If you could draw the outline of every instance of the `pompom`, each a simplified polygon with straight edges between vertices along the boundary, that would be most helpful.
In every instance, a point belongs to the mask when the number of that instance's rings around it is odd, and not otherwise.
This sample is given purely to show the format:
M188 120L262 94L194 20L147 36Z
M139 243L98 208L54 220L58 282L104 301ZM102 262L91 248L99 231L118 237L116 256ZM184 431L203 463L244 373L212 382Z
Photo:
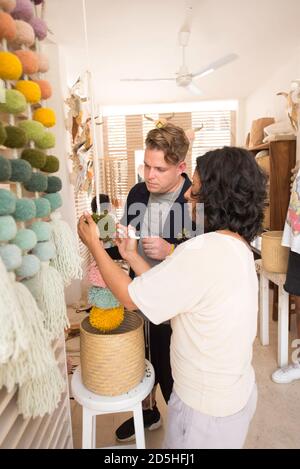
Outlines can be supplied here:
M49 63L48 58L45 54L41 53L38 54L39 60L39 70L37 70L41 73L45 73L48 72L49 68Z
M30 50L24 50L20 49L13 52L18 57L21 62L23 69L23 74L30 75L38 72L39 66L39 62L38 55L34 52Z
M34 201L30 199L26 198L16 199L16 209L13 215L16 221L25 221L30 220L36 217L36 207Z
M43 152L39 150L35 149L24 149L21 154L21 158L29 162L33 168L35 168L39 169L43 168L46 162L46 154Z
M46 192L48 184L48 177L40 173L33 173L30 180L24 184L25 189L30 192Z
M16 19L23 20L27 22L31 20L34 14L34 9L31 1L29 0L16 0L16 6L14 10L12 12L12 16Z
M15 22L11 16L7 13L0 11L0 40L5 39L9 41L13 40L15 38L16 34L16 27Z
M52 88L50 83L46 80L35 80L33 81L39 85L41 90L42 100L46 100L50 98L52 95Z
M16 35L14 39L11 43L15 48L19 47L23 45L29 47L30 47L34 44L35 38L34 31L31 25L26 22L22 20L17 20L15 21L17 32L16 30Z
M47 34L47 25L44 20L38 17L33 17L30 21L31 26L32 26L35 33L37 39L41 41L42 40L46 38Z
M11 242L12 243L16 245L23 251L28 251L34 248L34 247L37 243L37 237L34 231L30 229L20 229L17 233L15 237Z
M15 195L11 192L5 189L0 189L0 215L9 215L15 212L16 206L16 199Z
M6 139L7 138L7 134L5 129L1 121L0 124L0 145L2 145Z
M10 159L11 169L11 174L10 181L23 183L29 181L31 177L32 173L32 168L29 162L26 161L21 159L12 159L11 161Z
M114 296L108 288L99 288L94 286L89 289L88 294L88 300L89 304L91 304L103 309L111 309L120 306L119 302Z
M1 8L5 11L9 13L13 11L15 9L16 5L16 0L0 0L0 8Z
M30 254L28 255L24 255L21 260L21 264L19 268L16 270L16 274L18 277L25 278L29 278L34 276L39 272L40 268L40 260L34 255Z
M30 140L34 141L39 138L45 132L44 128L42 124L36 121L32 120L24 120L19 123L19 128L23 129L25 132L28 140Z
M54 133L48 132L44 132L41 137L40 137L35 140L35 144L38 148L43 149L49 149L54 147L56 142Z
M33 200L36 208L36 218L44 218L49 216L51 212L51 206L49 201L43 198L38 198Z
M95 328L100 330L104 332L113 330L117 328L122 322L124 318L124 306L119 307L105 310L100 308L95 307L94 306L90 312L89 319L90 324Z
M38 242L49 241L51 236L52 227L51 227L50 223L41 221L36 221L30 225L30 230L32 230L35 234L38 241Z
M0 78L6 80L18 80L22 74L22 66L21 62L17 56L10 52L4 51L0 51Z
M12 173L11 164L10 160L9 160L4 157L0 155L0 182L7 181L10 179Z
M4 145L8 148L20 148L24 147L27 143L27 139L26 134L23 130L18 127L9 125L5 127L5 128L7 135L7 137L4 143Z
M8 271L12 271L16 269L21 266L22 260L22 253L19 247L13 244L9 244L4 246L0 246L0 256L5 266Z
M37 244L32 251L34 255L36 255L42 262L46 262L55 257L56 253L54 244L50 241L47 241L43 242L38 242Z
M41 107L34 111L33 115L33 119L39 122L44 125L44 126L49 128L54 126L56 122L56 118L55 113L51 108L43 108Z
M48 179L48 185L46 190L45 191L45 192L50 193L54 193L59 192L62 188L62 182L60 178L55 176L49 176Z
M52 194L47 194L43 196L43 198L49 201L51 207L51 211L55 211L58 208L62 206L62 199L60 194L58 193L54 193Z
M27 101L28 102L32 104L37 103L41 100L41 91L39 85L32 81L26 80L20 80L15 84L15 88L24 95Z
M13 217L9 215L5 216L1 216L0 219L0 242L7 242L11 240L16 237L17 231L17 226L15 221Z
M102 276L101 275L99 270L95 261L93 261L89 266L88 268L87 275L88 280L92 285L98 287L105 288L107 287Z
M27 106L26 100L22 93L16 90L7 89L5 92L5 102L1 103L0 101L0 112L8 113L13 114L18 114L25 111ZM1 68L1 56L0 58L0 70Z
M58 171L59 169L59 160L56 156L50 155L46 155L46 161L45 165L41 168L43 171L44 172L50 173L54 173Z

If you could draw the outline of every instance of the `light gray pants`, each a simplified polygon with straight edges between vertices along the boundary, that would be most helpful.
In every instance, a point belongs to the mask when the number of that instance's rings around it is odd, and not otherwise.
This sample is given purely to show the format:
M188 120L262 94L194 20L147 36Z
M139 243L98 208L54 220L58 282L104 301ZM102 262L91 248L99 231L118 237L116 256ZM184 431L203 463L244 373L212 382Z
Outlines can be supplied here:
M256 383L246 405L242 410L230 416L224 417L214 417L195 410L185 404L177 395L173 390L168 405L168 420L166 433L163 448L168 449L241 449L245 442L248 431L249 425L255 413L257 401L257 389Z

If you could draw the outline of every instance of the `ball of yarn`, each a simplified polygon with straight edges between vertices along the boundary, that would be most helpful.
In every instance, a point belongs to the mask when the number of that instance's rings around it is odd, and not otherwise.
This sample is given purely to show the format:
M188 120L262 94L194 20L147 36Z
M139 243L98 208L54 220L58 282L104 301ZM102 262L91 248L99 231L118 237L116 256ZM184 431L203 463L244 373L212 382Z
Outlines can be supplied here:
M34 111L33 115L33 119L39 122L44 125L44 126L49 128L54 126L56 122L56 116L54 111L50 108L42 108L42 107Z
M4 246L0 246L0 256L7 270L8 271L12 271L16 269L21 266L22 262L22 253L19 247L13 244L9 244Z
M52 95L52 88L50 83L46 80L34 80L34 82L38 84L40 86L41 92L42 100L46 100L50 98Z
M5 11L9 13L13 11L15 9L16 5L16 0L0 0L0 8L1 8Z
M15 20L16 27L17 31L16 30L16 35L13 41L10 42L13 47L17 48L23 45L27 47L31 47L34 44L35 38L34 30L30 24L22 20Z
M41 221L36 221L30 225L30 230L32 230L35 234L38 242L49 241L51 236L52 227L49 223Z
M39 85L32 81L28 80L20 80L15 84L15 88L23 94L28 102L32 104L39 102L41 99L41 91Z
M17 233L17 226L15 221L13 217L9 215L5 216L0 216L0 241L3 242L7 242L15 238L15 237Z
M13 114L18 114L25 111L27 106L25 97L18 91L9 89L5 91L5 102L0 102L0 112L8 113ZM1 63L1 56L0 58L0 65ZM1 69L1 64L0 67Z
M38 17L33 17L30 21L30 25L32 26L35 33L37 39L41 41L42 40L46 38L47 34L47 26L46 22L42 19Z
M105 288L107 287L101 274L95 262L92 262L89 266L88 268L87 275L88 280L92 285L98 287Z
M45 172L50 173L54 173L58 171L59 169L59 160L56 156L52 155L46 155L46 162L42 169L44 173Z
M95 328L104 332L112 330L117 328L122 322L124 318L124 307L122 306L115 308L105 310L94 306L90 311L89 320L90 324Z
M0 145L2 145L6 139L7 138L7 134L5 128L2 123L1 121L0 124Z
M44 242L38 242L37 244L32 251L34 255L36 255L42 262L46 262L55 257L56 253L55 247L53 243L50 241L46 241Z
M5 189L0 189L0 215L8 215L14 213L14 212L16 208L16 196L11 192Z
M49 68L49 63L48 58L45 54L41 53L38 54L39 60L39 70L37 70L41 73L45 73L48 72Z
M44 132L41 137L40 137L35 140L35 144L38 148L43 149L49 149L54 147L56 143L55 136L53 133L49 132Z
M15 237L11 242L12 243L16 245L23 251L27 251L33 249L36 244L37 244L37 237L35 233L35 232L30 229L20 229L17 233Z
M51 207L51 211L55 211L58 208L62 206L62 199L60 194L58 193L54 193L52 194L47 194L43 196L43 198L49 201Z
M21 154L21 158L29 162L33 168L35 168L39 169L43 168L46 162L46 154L43 152L39 150L29 148L31 149L24 149Z
M6 80L18 80L22 74L22 66L21 62L17 56L10 52L4 51L0 51L0 78Z
M16 27L15 22L11 16L7 13L0 11L0 40L5 39L10 41L14 39L16 35Z
M21 128L14 126L7 125L5 128L7 135L7 137L3 145L9 148L20 148L24 147L27 143L27 139L26 134Z
M24 184L25 189L30 192L46 192L48 184L48 177L40 173L33 173L30 180Z
M31 177L32 173L32 169L31 165L27 161L20 159L12 159L11 161L10 159L11 168L11 172L10 181L23 183L29 181Z
M36 217L36 207L34 201L31 199L26 198L16 199L16 208L14 213L13 214L15 220L20 221L25 221L30 220Z
M27 22L31 20L34 14L34 11L32 3L30 0L16 0L16 6L14 10L12 12L12 16L16 19L23 20Z
M51 211L51 206L49 201L43 198L38 198L33 200L36 208L36 217L38 218L42 218L47 217L50 215Z
M48 179L48 185L46 190L45 191L45 192L50 193L54 193L59 192L62 188L62 182L60 178L56 176L49 176Z
M44 128L42 124L36 121L32 120L24 120L19 123L19 128L20 128L25 131L28 140L32 140L35 141L35 139L39 138L44 132Z
M10 160L9 160L4 157L0 155L0 182L7 181L10 179L12 173L11 164Z
M91 304L103 309L109 309L117 307L120 305L119 301L117 300L108 288L99 288L94 286L89 289L88 294L88 302Z
M22 65L23 69L23 74L30 75L38 72L39 64L39 62L38 57L36 53L30 50L24 50L20 49L15 51L14 52L14 53L19 59Z
M24 278L28 278L32 277L38 273L40 269L40 261L35 255L29 254L28 255L24 255L21 260L21 264L19 268L16 271L16 275L19 277Z

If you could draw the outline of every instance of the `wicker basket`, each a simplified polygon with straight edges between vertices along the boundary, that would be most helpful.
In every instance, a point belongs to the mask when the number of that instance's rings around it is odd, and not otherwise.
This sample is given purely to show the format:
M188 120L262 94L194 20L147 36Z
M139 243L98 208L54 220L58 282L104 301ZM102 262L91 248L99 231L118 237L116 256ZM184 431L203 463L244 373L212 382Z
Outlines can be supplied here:
M262 265L263 269L270 272L279 273L286 273L288 263L289 249L281 245L281 243L283 232L281 231L270 231L262 234L262 248L261 246Z
M116 329L108 333L104 333L92 327L89 322L89 318L85 318L82 322L80 328L81 370L83 384L91 391L97 394L111 396L119 395L127 392L133 388L142 380L145 370L145 356L143 326L143 320L137 313L131 312L125 312L125 317L123 323Z

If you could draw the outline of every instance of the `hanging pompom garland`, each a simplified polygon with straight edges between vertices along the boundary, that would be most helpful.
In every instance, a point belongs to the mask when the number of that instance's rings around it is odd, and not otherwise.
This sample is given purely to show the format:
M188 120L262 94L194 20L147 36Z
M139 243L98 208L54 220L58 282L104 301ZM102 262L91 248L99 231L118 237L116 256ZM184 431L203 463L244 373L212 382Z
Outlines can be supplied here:
M52 227L50 223L42 221L36 221L30 225L30 230L32 230L35 234L37 241L41 242L42 241L49 241L51 237L51 235Z
M30 21L30 25L31 25L35 33L36 38L41 41L46 38L47 34L47 25L45 21L41 18L37 17L33 17Z
M5 39L10 41L14 39L16 35L16 26L15 22L12 17L8 13L1 11L0 12L0 40L1 42L4 38Z
M16 0L0 0L0 8L1 8L5 11L9 13L13 11L15 9L16 5Z
M59 169L60 163L59 165L59 160L56 156L52 155L46 155L46 160L45 165L41 168L43 172L52 173L54 173L58 171Z
M36 147L43 150L48 149L50 149L54 147L56 142L54 133L48 132L45 131L40 137L36 138L35 143Z
M39 60L38 55L34 52L30 50L26 50L21 49L14 51L14 53L19 59L22 65L23 69L23 74L28 75L34 74L38 72L39 64Z
M62 199L60 194L58 193L53 193L51 194L47 194L43 196L43 198L49 201L51 208L51 212L53 212L54 211L62 206Z
M55 193L61 191L62 187L62 182L60 178L56 176L49 176L48 179L47 190L46 188L45 192L50 193Z
M2 145L6 139L7 137L6 131L4 126L3 125L1 121L0 124L0 145Z
M47 262L56 257L56 252L55 247L52 241L44 241L42 242L38 242L36 246L33 248L32 253L38 257L42 262Z
M6 140L4 141L4 145L8 148L22 148L26 145L28 140L27 141L26 133L20 128L15 126L9 125L5 127L5 128L7 136Z
M34 277L39 271L41 266L40 261L40 260L36 255L32 254L22 256L21 264L16 270L16 275L22 279Z
M15 212L17 199L15 195L9 191L5 189L0 189L0 215L9 215Z
M22 253L21 249L17 246L13 244L8 244L0 246L0 256L5 266L7 271L9 272L13 271L21 266L22 262Z
M41 137L45 130L42 124L36 121L32 120L25 120L23 121L22 121L18 124L19 128L20 128L25 131L28 140L30 140L34 141L39 138Z
M19 47L23 45L27 47L31 47L34 44L35 38L34 30L30 24L22 20L17 20L15 21L16 27L16 35L13 41L11 41L11 45L14 47Z
M17 56L10 52L4 51L0 51L0 78L4 80L18 80L22 74L22 66L21 62Z
M12 174L11 162L7 159L4 157L0 155L0 182L8 181L10 178Z
M29 22L32 18L34 14L34 9L31 1L29 0L16 0L16 5L15 9L11 13L14 18L16 19L23 20L27 22Z
M15 238L15 237L17 233L17 226L15 221L13 217L9 215L5 215L7 216L0 216L0 242L7 242Z
M29 162L22 159L12 159L11 161L10 159L11 169L11 175L9 179L10 181L23 183L29 181L31 177L32 173L32 167Z
M37 243L37 236L35 232L31 229L28 229L24 228L19 230L18 231L16 235L12 240L11 242L16 245L23 251L28 251L34 248ZM15 220L11 217L13 221ZM1 237L0 240L1 242Z
M49 68L49 63L48 59L46 55L42 53L40 53L38 54L39 62L39 68L38 72L43 73L44 73L48 72Z
M27 106L25 96L24 98L23 94L16 90L11 90L9 89L5 91L5 100L4 102L0 102L0 112L11 114L19 114L25 111ZM0 70L1 68L1 56L0 58ZM2 77L0 76L0 78L4 78ZM0 74L1 76L1 71Z
M40 80L33 80L34 82L38 84L41 90L42 101L43 100L48 100L52 95L52 89L51 85L48 80L44 80L38 79Z
M26 149L22 151L21 155L21 159L23 159L30 163L30 165L34 168L41 169L45 166L47 159L47 157L45 153L39 150L30 148L31 149Z
M33 104L38 103L41 99L41 92L40 88L38 84L32 81L26 80L21 80L16 82L15 87L17 90L23 94L25 98L28 103Z
M43 198L33 199L36 209L36 218L44 218L49 216L51 212L51 208L50 203L49 201Z
M22 198L16 200L16 207L15 211L13 215L16 221L27 221L31 220L36 217L36 208L35 204L33 200L28 198Z
M32 192L45 192L47 191L48 183L48 178L44 174L36 172L32 174L31 178L28 182L24 183L24 187L27 191Z
M33 119L36 121L40 122L44 126L49 128L54 126L56 123L56 116L54 111L50 108L45 108L41 107L34 111L33 115Z

